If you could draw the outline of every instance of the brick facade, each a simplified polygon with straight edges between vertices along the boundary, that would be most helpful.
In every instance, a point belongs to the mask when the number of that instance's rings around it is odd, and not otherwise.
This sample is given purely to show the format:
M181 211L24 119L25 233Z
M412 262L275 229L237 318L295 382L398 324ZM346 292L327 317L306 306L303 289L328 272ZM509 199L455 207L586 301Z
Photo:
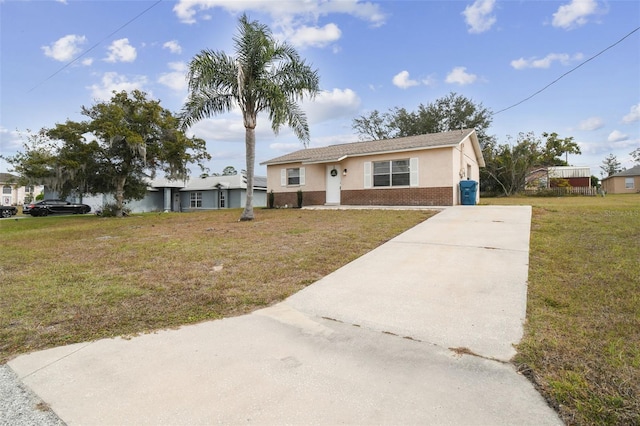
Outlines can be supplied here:
M438 187L434 188L398 188L380 189L346 190L341 191L341 205L378 205L401 206L450 206L454 204L453 195L453 188L449 187ZM274 192L274 201L275 207L281 207L287 205L290 207L297 207L297 193L293 192L288 192L282 193ZM311 192L303 192L303 206L318 205L325 205L326 196L324 191L313 191Z

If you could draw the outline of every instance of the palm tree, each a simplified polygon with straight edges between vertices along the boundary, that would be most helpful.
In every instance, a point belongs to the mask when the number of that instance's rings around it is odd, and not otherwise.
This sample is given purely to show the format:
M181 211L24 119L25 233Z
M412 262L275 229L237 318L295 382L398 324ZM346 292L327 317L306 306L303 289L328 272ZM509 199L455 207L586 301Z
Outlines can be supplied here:
M285 123L306 146L309 140L309 129L306 116L297 103L305 96L314 97L319 91L319 78L316 70L312 70L299 56L295 49L286 43L277 43L268 27L255 21L251 21L244 15L239 18L239 34L233 38L235 49L235 58L219 51L203 50L191 60L187 74L189 95L182 111L182 124L185 128L202 119L230 111L237 105L242 112L245 130L247 190L246 206L239 220L253 220L253 193L255 150L255 130L258 112L266 112L276 135L281 125Z

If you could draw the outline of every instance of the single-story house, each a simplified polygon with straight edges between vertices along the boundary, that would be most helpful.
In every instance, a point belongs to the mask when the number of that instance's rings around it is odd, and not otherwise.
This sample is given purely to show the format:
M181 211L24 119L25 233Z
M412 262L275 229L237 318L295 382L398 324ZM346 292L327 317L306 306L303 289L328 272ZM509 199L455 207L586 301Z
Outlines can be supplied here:
M464 180L473 180L479 183L479 168L485 165L475 129L463 129L454 131L390 139L341 144L318 148L307 148L263 162L267 167L267 190L274 193L274 206L297 206L297 191L303 191L303 205L381 205L444 206L460 204L459 181ZM477 203L480 191L475 190Z
M243 208L246 203L246 192L247 186L245 174L222 176L213 176L201 178L189 178L185 180L170 180L163 178L158 178L150 181L147 189L147 193L143 199L127 202L126 207L134 213L161 211L168 212L173 211L180 212L236 208ZM98 194L96 195L85 195L80 198L74 197L73 201L89 204L94 212L105 205L114 203L114 197L110 194ZM267 203L266 190L266 176L254 176L254 184L253 203L254 207L266 207ZM55 192L47 192L45 198L57 198Z
M536 169L529 172L526 178L526 188L533 189L541 189L558 187L561 181L566 181L572 187L591 187L591 172L589 166L551 166Z
M608 193L616 194L623 193L636 193L640 192L640 164L627 170L615 174L602 179L602 188Z
M0 201L2 205L16 205L28 203L34 200L36 196L44 191L44 186L40 185L19 186L17 183L18 177L9 173L0 173L0 186L2 190L2 197Z

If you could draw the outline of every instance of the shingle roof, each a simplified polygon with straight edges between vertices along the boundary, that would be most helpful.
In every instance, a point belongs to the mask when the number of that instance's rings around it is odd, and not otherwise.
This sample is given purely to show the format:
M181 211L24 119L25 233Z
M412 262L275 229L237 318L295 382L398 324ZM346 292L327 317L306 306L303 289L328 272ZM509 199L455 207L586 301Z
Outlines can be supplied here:
M640 165L639 165L623 171L607 177L602 180L605 180L614 177L625 177L636 176L640 176Z
M288 163L301 162L306 164L339 161L348 157L368 155L381 153L411 151L415 150L455 146L467 137L475 133L473 129L464 129L453 131L398 138L341 144L318 148L307 148L260 163L262 165L284 164ZM475 153L481 157L481 153Z

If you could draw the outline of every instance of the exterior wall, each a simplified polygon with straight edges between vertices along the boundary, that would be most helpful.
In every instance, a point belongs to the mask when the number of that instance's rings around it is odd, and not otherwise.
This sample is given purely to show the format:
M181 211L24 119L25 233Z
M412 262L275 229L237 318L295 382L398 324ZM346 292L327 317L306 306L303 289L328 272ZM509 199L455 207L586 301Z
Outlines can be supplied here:
M7 183L0 183L0 197L1 195L0 203L3 205L17 205L26 203L26 198L27 194L25 186L16 186L15 184ZM40 185L34 185L32 194L31 201L35 201L35 197L44 192L44 186Z
M591 187L591 181L590 177L575 177L573 178L551 178L549 181L549 186L552 188L559 186L556 184L558 183L557 179L564 179L568 181L571 187Z
M458 181L468 178L479 181L479 167L471 141L467 138L464 143L454 148L450 147L348 158L340 162L335 163L309 164L295 163L279 165L271 165L267 167L267 181L268 191L274 191L274 203L275 207L290 206L297 206L297 190L303 190L303 206L326 204L326 180L327 166L334 166L338 170L341 181L340 203L344 205L408 205L415 206L422 205L431 206L460 204ZM418 187L386 187L364 188L364 168L365 162L418 158ZM305 168L305 185L281 186L281 169ZM479 191L477 191L477 201L479 201Z
M616 194L625 193L636 193L640 192L640 176L620 176L616 177L611 177L606 179L602 181L602 186L604 190L608 193ZM630 189L625 189L625 179L628 177L632 177L634 180L634 188Z
M411 188L406 187L402 188L369 189L342 191L342 205L376 205L399 206L449 206L454 204L453 192L451 187L423 188Z

